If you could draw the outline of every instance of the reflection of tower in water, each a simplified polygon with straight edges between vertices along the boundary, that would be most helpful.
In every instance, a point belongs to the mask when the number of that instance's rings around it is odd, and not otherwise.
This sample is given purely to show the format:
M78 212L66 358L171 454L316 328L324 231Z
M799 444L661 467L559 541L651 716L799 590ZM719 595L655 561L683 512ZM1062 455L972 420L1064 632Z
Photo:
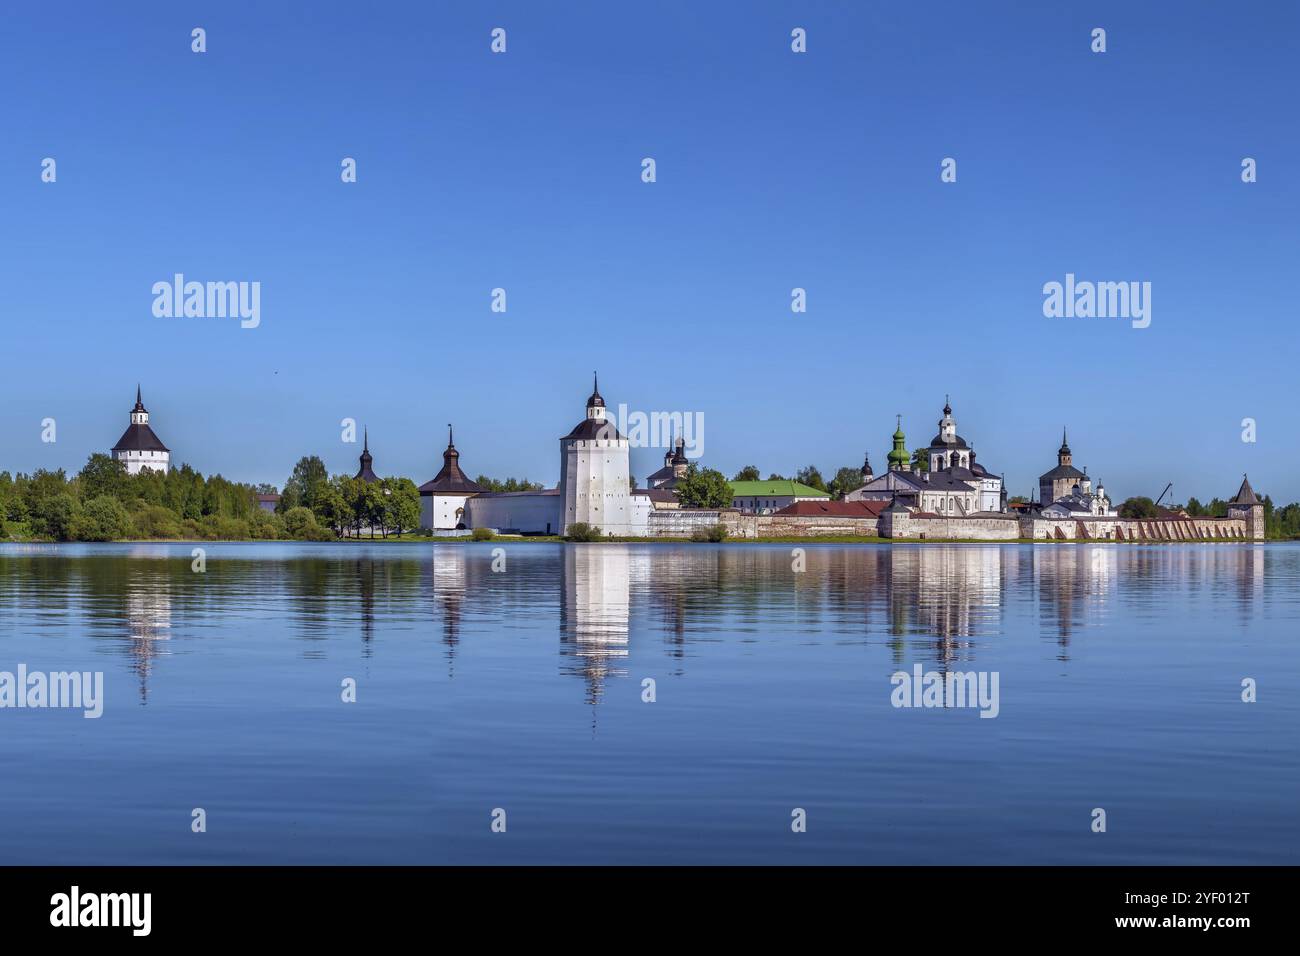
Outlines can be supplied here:
M432 578L434 599L439 607L443 628L443 641L446 651L449 677L453 676L456 650L458 646L463 604L466 591L466 559L463 549L458 547L445 549L439 548L435 549L432 560Z
M1265 548L1257 545L1246 549L1234 549L1237 567L1232 570L1233 576L1238 583L1238 597L1243 611L1251 607L1255 601L1263 598L1265 575ZM1243 613L1243 620L1248 619L1249 615Z
M355 561L355 571L359 594L359 610L361 622L363 645L362 655L367 658L371 656L374 627L375 583L375 563L368 559Z
M597 704L603 693L603 683L606 677L623 675L627 671L614 666L616 661L627 657L629 634L630 553L627 546L617 544L567 545L564 550L561 610L561 638L562 672L584 677L588 684L587 703Z
M167 584L151 577L146 584L129 586L126 596L125 611L132 671L139 677L141 703L147 703L148 679L152 670L154 658L163 652L161 642L170 639L171 599Z
M1058 659L1069 660L1068 649L1072 631L1084 623L1089 611L1099 609L1106 601L1117 575L1116 566L1119 552L1113 547L1090 547L1060 545L1033 549L1033 562L1041 615L1044 619L1053 618L1057 629ZM1151 556L1140 552L1133 560L1141 561ZM1161 552L1152 552L1158 559Z
M907 621L912 618L912 629L934 636L935 663L944 666L959 659L972 645L971 639L985 630L985 619L998 617L1003 583L1002 549L995 547L923 547L892 549L888 563L890 606L888 610L891 633L899 637L908 630ZM904 649L895 642L894 651L896 659Z

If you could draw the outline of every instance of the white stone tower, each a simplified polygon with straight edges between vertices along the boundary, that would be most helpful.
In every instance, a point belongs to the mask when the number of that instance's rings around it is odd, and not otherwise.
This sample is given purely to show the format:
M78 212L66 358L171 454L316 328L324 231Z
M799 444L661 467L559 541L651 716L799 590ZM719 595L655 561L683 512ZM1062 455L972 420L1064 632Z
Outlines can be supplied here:
M130 414L130 424L111 451L112 457L124 464L128 474L138 474L145 468L166 474L170 465L170 452L153 431L149 424L149 414L142 402L140 388L138 384L136 402Z
M561 474L559 491L563 502L562 533L567 533L569 526L578 521L600 528L603 534L621 536L645 533L634 529L630 489L629 442L606 417L606 406L593 375L593 392L587 401L585 418L566 436L561 439Z

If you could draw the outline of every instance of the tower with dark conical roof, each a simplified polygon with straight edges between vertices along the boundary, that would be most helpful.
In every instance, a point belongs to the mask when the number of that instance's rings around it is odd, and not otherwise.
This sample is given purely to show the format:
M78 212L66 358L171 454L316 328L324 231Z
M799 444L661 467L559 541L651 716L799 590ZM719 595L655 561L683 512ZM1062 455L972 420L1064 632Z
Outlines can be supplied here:
M1063 428L1062 442L1058 452L1058 466L1039 477L1039 492L1040 506L1045 508L1057 501L1074 493L1074 487L1087 476L1072 465L1072 453L1067 441L1065 429Z
M1254 540L1265 540L1265 523L1264 506L1253 490L1247 476L1243 473L1243 481L1236 496L1228 504L1227 514L1229 518L1243 519L1246 524L1247 537Z
M484 492L482 486L468 478L461 469L459 462L460 452L455 448L452 426L448 423L448 444L443 453L443 466L434 478L419 487L418 491L421 497L421 527L425 529L442 530L464 529L465 525L465 503L470 497Z
M141 387L138 383L136 401L130 413L130 425L110 451L114 459L122 462L128 474L137 474L146 469L166 474L170 467L170 452L154 432L149 423L150 416L142 401Z
M373 458L368 449L368 428L363 434L363 451L359 458L360 466L360 470L354 478L369 483L373 483L380 480L373 470L372 466Z
M618 432L617 426L606 418L606 404L599 392L597 379L593 372L593 392L586 402L586 417L567 435L561 438L561 477L559 490L563 506L559 531L564 534L573 523L583 523L600 528L604 535L631 535L639 533L633 526L630 478L629 440Z

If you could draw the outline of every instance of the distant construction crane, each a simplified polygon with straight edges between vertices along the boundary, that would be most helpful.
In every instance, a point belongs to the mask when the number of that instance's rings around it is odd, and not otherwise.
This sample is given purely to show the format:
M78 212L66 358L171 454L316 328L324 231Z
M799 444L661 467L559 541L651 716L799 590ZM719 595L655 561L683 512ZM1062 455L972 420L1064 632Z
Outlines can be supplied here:
M1156 500L1154 504L1158 506L1160 502L1169 491L1172 487L1172 482L1170 482L1161 493L1159 497Z

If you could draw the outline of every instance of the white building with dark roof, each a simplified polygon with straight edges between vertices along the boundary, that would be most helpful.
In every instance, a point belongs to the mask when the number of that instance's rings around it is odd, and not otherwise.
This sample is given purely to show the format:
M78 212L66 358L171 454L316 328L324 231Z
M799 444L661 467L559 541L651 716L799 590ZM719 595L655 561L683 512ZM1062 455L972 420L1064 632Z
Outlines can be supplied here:
M449 423L448 445L443 454L443 466L434 478L420 486L418 490L421 498L421 528L428 530L453 530L466 528L466 503L469 498L482 492L482 486L468 478L461 469L459 463L459 453L454 445L452 427Z
M893 437L894 447L889 456L890 469L880 476L871 476L869 463L864 462L863 471L864 485L844 496L850 501L895 501L923 512L948 517L964 517L980 514L999 514L1006 511L1004 480L976 462L974 449L957 432L950 404L946 400L938 433L930 444L928 470L907 469L908 456L901 421Z
M574 523L583 523L600 528L605 535L647 535L649 500L634 503L630 479L630 442L607 417L605 403L593 376L593 392L587 401L586 416L561 442L561 477L559 487L564 506L561 533Z
M1068 444L1064 427L1062 443L1058 451L1058 466L1039 477L1039 504L1044 507L1071 494L1074 486L1087 476L1072 465L1072 452Z
M149 414L142 402L140 388L138 384L136 402L130 414L130 424L122 436L111 450L111 456L124 464L127 474L135 475L146 469L165 474L170 470L170 451L160 440L149 424Z
M1118 512L1112 507L1104 486L1099 483L1094 493L1091 477L1084 471L1080 471L1072 465L1072 453L1063 428L1062 444L1058 450L1058 466L1039 477L1039 506L1044 517L1067 518L1094 517L1116 517Z
M586 415L560 442L560 482L556 488L539 491L504 493L481 492L466 499L466 527L524 534L564 534L576 522L598 527L605 536L646 536L649 532L649 515L653 508L651 490L633 491L630 479L630 442L607 417L605 401L595 386L586 404Z

